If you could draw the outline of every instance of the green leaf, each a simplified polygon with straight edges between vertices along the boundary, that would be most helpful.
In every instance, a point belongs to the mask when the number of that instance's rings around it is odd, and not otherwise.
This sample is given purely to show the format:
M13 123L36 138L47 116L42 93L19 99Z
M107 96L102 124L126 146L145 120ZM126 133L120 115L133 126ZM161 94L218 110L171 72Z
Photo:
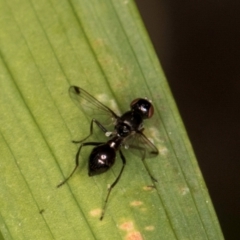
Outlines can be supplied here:
M195 239L223 239L221 231L209 196L186 133L163 73L133 1L129 0L76 0L68 1L50 0L34 1L0 0L0 145L1 158L0 177L1 196L0 201L0 217L1 231L5 239L72 239ZM147 96L153 101L155 108L155 116L146 122L146 134L158 148L160 153L158 157L146 160L149 168L154 177L158 179L155 188L147 187L153 184L141 160L129 151L124 151L127 160L127 164L121 179L111 193L103 221L98 221L107 191L107 186L113 182L118 174L122 164L119 157L111 170L104 174L89 178L87 172L87 161L91 148L86 148L81 152L79 169L68 182L60 188L55 187L70 174L75 164L74 160L78 147L70 141L83 139L89 132L89 119L73 103L68 94L69 85L80 86L115 110L126 111L134 98ZM93 139L99 139L100 135L96 135Z

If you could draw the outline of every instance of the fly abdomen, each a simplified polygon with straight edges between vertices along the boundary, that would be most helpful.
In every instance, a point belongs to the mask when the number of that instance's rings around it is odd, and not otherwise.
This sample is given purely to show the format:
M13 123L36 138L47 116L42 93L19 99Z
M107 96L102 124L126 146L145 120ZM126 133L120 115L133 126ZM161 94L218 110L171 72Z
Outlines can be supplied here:
M116 156L116 151L108 144L105 144L95 147L89 157L89 170L88 175L91 176L100 174L107 171L110 167L114 164Z

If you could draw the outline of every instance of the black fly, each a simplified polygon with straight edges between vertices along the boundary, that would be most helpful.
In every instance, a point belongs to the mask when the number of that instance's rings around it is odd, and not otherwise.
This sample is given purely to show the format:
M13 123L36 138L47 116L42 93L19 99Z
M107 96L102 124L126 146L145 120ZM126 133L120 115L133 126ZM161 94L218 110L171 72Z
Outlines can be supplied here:
M143 132L143 122L144 120L152 117L154 113L154 108L152 104L148 99L138 98L132 101L130 105L130 110L119 116L80 87L72 86L69 89L70 96L77 106L84 109L92 119L90 126L90 134L85 138L80 141L73 141L73 143L80 143L80 145L75 158L75 167L69 176L56 187L59 187L66 183L76 170L79 164L79 157L82 147L87 146L95 146L90 154L88 164L88 175L91 176L97 175L105 172L112 167L115 161L118 150L123 165L115 181L110 185L105 201L100 219L101 221L103 219L107 203L112 189L118 182L121 176L125 166L126 160L122 152L122 147L129 148L136 154L140 156L144 164L149 175L153 181L157 181L151 174L145 162L146 158L154 157L158 155L158 150L146 137ZM93 125L94 123L102 130L109 139L107 142L85 142L93 133ZM114 131L109 131L97 120L93 117L97 117L97 114L106 114L114 120Z

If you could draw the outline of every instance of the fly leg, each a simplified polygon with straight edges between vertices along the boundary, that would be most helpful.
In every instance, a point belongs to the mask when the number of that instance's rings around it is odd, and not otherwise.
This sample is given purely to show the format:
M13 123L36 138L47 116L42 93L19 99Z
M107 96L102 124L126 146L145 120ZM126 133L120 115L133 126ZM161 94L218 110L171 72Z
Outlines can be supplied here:
M120 151L120 156L122 160L122 162L123 164L119 174L116 179L110 186L108 189L107 197L106 197L102 211L102 213L100 219L101 220L103 219L105 212L108 200L111 192L114 187L118 182L121 176L123 171L126 164L126 160L120 148L119 153Z
M152 175L145 161L146 157L146 149L142 147L133 145L129 145L130 148L138 150L141 154L142 156L142 161L148 173L148 174L150 177L154 182L158 182ZM157 157L158 153L157 151L155 152L151 151L153 152L151 152L152 155L156 155Z
M82 143L79 147L78 151L75 158L75 166L70 175L63 181L59 184L57 185L57 189L58 188L65 184L72 176L78 167L79 165L79 157L82 147L87 146L97 146L103 143L101 142L85 142L87 143Z
M158 182L152 175L145 161L145 153L142 159L144 165L150 177L154 182Z

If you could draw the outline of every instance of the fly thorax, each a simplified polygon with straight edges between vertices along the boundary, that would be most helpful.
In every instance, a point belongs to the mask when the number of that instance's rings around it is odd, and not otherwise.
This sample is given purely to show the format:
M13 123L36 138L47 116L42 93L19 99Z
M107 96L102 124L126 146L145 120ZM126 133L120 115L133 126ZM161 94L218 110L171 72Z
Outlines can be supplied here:
M115 127L115 128L117 132L118 136L123 138L128 136L131 132L132 128L131 130L131 126L126 123L122 122L118 123Z
M131 127L131 131L136 131L141 129L143 124L143 119L141 115L137 112L135 111L128 111L128 112L124 114L121 118L122 121L126 124Z

